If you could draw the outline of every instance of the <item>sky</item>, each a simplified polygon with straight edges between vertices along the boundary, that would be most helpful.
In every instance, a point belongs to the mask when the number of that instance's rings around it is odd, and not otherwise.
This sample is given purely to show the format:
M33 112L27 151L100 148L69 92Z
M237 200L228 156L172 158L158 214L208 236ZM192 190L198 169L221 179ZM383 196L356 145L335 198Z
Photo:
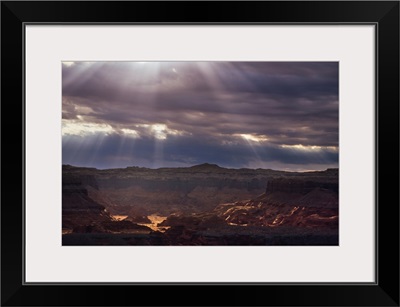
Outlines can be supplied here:
M338 62L62 62L62 163L66 164L104 169L134 166L154 168L167 167L186 167L204 163L210 163L229 168L259 168L294 171L324 170L328 168L338 167L339 143Z

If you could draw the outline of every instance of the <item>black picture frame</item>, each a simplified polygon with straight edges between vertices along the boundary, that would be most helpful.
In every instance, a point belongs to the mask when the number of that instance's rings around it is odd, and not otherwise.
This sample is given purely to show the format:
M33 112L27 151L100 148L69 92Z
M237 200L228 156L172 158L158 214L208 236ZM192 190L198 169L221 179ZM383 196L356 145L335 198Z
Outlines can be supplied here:
M198 306L395 306L399 306L399 1L314 1L194 2L76 1L2 1L1 7L1 175L1 306ZM24 284L24 248L23 233L24 217L23 213L25 184L24 117L24 25L29 23L58 24L81 23L99 24L106 23L225 24L331 24L374 24L376 31L376 203L376 282L365 284L340 283L334 284L239 283L225 284L214 283L132 284Z

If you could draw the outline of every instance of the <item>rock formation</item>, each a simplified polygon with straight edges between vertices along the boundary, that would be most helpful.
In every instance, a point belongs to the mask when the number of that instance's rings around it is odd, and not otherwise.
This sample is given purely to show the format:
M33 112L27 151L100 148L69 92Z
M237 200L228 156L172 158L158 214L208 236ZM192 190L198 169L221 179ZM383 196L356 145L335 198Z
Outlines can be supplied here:
M97 183L94 177L89 175L78 176L64 173L62 183L62 227L63 233L111 233L115 232L122 233L127 233L140 231L149 233L152 230L147 227L138 225L129 221L115 221L105 207L91 197L90 194L99 196L95 193L89 193L89 190L97 190Z
M171 168L151 169L136 167L121 169L101 170L68 166L63 166L63 231L74 233L62 237L65 244L134 245L338 245L339 206L338 201L338 169L330 169L323 171L296 173L259 169L226 169L214 164L202 164L187 168ZM153 217L162 218L156 228L152 222ZM123 219L112 218L114 215Z

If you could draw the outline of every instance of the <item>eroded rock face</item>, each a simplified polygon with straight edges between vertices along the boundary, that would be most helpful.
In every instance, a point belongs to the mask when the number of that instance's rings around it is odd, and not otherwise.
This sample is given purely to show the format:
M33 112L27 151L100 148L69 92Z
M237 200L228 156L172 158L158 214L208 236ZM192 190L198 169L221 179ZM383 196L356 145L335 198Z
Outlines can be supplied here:
M63 229L73 231L73 229L78 229L78 231L82 231L86 226L97 225L103 222L111 221L111 218L104 206L101 205L89 197L87 186L97 186L94 178L89 176L73 176L63 175L62 196L62 225ZM88 231L91 231L89 226Z
M208 212L206 213L196 213L189 215L181 214L183 215L170 215L166 220L159 224L160 226L179 227L185 227L185 229L200 230L215 228L226 225L226 222L222 218L218 216L213 212Z
M267 184L266 193L272 193L276 192L291 193L305 194L312 191L316 188L326 189L338 193L338 181L333 177L327 177L321 178L315 177L307 178L281 178L270 180Z
M252 201L243 203L239 202L233 204L221 206L218 209L218 216L225 219L226 222L231 225L248 226L278 227L283 226L302 227L319 228L323 227L330 228L338 228L338 210L331 208L323 208L287 205L281 204L282 205L271 204L267 202L250 202Z
M112 214L119 214L130 215L131 208L139 211L142 216L158 213L162 215L168 215L172 213L187 213L207 211L212 209L221 202L233 202L260 194L264 191L269 174L276 172L271 170L227 169L210 164L203 164L187 168L173 168L151 169L136 167L129 167L125 169L99 170L88 168L81 168L69 166L63 166L63 173L72 174L78 176L85 176L90 175L96 178L99 190L91 189L90 196L105 207Z
M307 181L302 178L296 179L279 179L270 181L266 190L266 193L252 200L223 204L218 206L215 210L216 214L228 223L232 225L251 226L278 227L283 226L338 229L338 202L337 183L334 182L334 178L329 178L320 182L315 181Z
M99 196L92 191L97 189L97 183L94 177L86 175L81 177L73 175L63 174L62 205L62 224L63 232L70 233L121 233L143 232L148 233L152 230L147 227L138 225L130 221L115 221L103 205L89 196L94 195Z
M213 210L218 204L234 202L253 198L265 192L265 188L290 193L306 190L310 191L316 186L327 188L337 187L337 177L330 182L328 178L335 177L334 170L321 172L297 173L260 169L229 169L208 163L185 168L168 168L152 169L137 167L130 167L122 169L99 170L91 168L83 168L68 166L63 166L63 173L78 176L92 176L96 181L98 188L89 189L89 196L105 207L112 214L121 214L128 215L132 208L139 212L143 216L158 213L162 215L169 215L173 213L198 213ZM296 180L302 178L301 183L293 184L291 180ZM324 182L324 186L320 186L321 182Z
M287 173L268 170L226 169L214 165L206 164L190 168L162 169L155 170L140 168L132 168L112 170L102 170L68 167L63 168L63 228L69 228L73 233L65 240L70 244L76 240L93 244L118 245L280 245L325 245L338 245L338 170L330 170L322 172L298 173ZM151 229L147 226L153 222L148 218L152 216L163 216L163 221ZM123 220L117 221L113 215L124 216ZM137 224L149 224L144 226Z

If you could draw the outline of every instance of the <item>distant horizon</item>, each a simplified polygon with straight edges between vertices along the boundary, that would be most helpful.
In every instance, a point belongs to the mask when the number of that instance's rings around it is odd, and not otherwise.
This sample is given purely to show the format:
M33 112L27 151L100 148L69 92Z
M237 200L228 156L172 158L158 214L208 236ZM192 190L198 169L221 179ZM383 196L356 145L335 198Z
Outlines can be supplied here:
M124 168L135 165L152 169L179 167L188 167L208 162L226 168L270 169L296 172L317 171L338 167L339 155L339 67L338 62L62 62L62 163L100 169Z
M197 164L189 166L169 167L167 166L154 168L134 165L130 165L125 167L109 168L100 168L89 166L82 166L67 164L62 164L63 167L68 166L78 168L87 168L101 170L113 170L117 169L138 168L156 170L161 169L165 169L192 168L202 166L208 166L206 165L217 167L223 169L228 169L239 170L243 169L258 170L267 170L285 172L296 172L300 173L305 172L315 172L326 171L332 169L339 169L339 167L331 167L324 169L318 169L299 171L279 169L263 168L257 168L239 167L241 168L227 167L221 166L217 164L211 163L206 163Z

